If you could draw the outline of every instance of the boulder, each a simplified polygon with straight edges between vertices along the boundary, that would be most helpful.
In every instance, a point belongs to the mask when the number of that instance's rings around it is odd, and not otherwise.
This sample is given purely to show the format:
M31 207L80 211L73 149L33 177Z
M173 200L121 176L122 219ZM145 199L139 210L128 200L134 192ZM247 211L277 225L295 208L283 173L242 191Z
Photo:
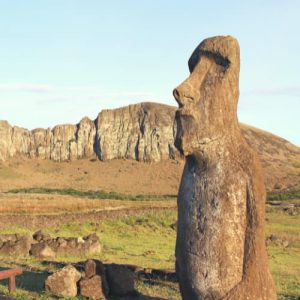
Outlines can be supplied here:
M0 234L0 241L5 242L10 241L14 241L14 242L18 240L19 237L18 234Z
M113 264L107 266L106 272L106 276L109 288L110 294L112 296L124 296L135 293L134 286L134 273L130 270L124 266L117 265Z
M68 265L56 272L47 278L45 282L45 289L55 295L59 297L75 297L77 294L77 282L81 279L81 275L72 265Z
M22 237L21 237L16 240L9 240L5 242L3 242L1 247L0 252L1 254L17 256L28 256L31 247L32 241L32 237L30 236L24 236Z
M93 260L90 259L85 262L85 276L88 278L90 278L94 276L95 274L96 276L96 264L94 260Z
M38 231L33 234L33 239L37 241L45 241L51 239L50 235L45 233L41 230Z
M56 254L53 250L53 249L48 246L46 242L42 242L34 244L31 245L30 254L41 259L51 259L55 258Z
M273 244L277 246L281 246L285 248L289 246L290 243L289 242L287 239L281 238L278 236L274 234L272 234L266 237L266 245L268 245Z
M92 241L94 242L90 242L87 247L87 251L85 252L88 252L90 254L96 254L100 253L102 249L101 245L99 241Z
M98 275L94 275L93 277L89 278L85 278L81 280L80 280L79 284L80 290L80 295L89 299L98 300L96 299L101 299L105 298L105 294L102 288L102 281L100 276Z

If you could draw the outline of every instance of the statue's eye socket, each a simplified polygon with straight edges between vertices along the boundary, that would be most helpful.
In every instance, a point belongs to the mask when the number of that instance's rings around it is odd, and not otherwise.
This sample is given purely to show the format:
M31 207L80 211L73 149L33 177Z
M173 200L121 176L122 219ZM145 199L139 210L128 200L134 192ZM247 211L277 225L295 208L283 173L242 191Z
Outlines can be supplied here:
M222 66L225 70L229 68L230 64L230 60L219 53L207 51L205 50L201 50L198 52L194 53L191 57L188 62L190 73L192 73L195 67L200 61L201 60L201 56L205 56L214 60L216 64Z
M216 63L217 64L225 68L226 70L230 65L230 61L226 58L225 58L222 56L218 54L215 54L214 57L214 59Z
M225 68L226 69L230 66L230 62L229 59L221 55L221 54L217 52L203 51L203 49L200 53L203 55L208 57L214 60L216 64L221 66Z

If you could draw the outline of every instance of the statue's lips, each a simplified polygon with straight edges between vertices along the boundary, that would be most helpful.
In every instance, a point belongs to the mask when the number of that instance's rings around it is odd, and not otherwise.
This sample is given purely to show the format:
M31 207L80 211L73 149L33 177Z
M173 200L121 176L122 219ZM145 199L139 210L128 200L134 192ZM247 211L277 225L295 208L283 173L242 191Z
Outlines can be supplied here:
M175 118L184 117L191 117L191 116L190 112L189 114L187 110L183 108L178 108L180 109L176 110L175 116L177 117Z
M178 109L175 114L175 118L177 126L177 130L176 139L181 139L186 133L190 132L191 128L193 127L194 119L190 112L189 110L189 112L186 110L182 109Z

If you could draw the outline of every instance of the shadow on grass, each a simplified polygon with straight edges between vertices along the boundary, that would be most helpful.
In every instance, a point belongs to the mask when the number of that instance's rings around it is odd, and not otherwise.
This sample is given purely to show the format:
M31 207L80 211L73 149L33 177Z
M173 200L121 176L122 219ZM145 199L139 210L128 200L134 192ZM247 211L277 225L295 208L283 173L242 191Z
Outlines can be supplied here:
M48 272L32 271L24 271L22 275L17 276L16 279L17 288L20 288L27 291L32 292L42 293L44 290L44 283L46 279L49 275ZM8 279L6 279L0 281L0 285L7 286L8 286ZM2 270L6 270L7 268L0 267L0 271Z
M44 285L45 281L50 274L45 271L23 271L22 275L17 276L16 279L17 288L30 292L32 292L40 294L44 292ZM134 294L120 298L116 297L108 297L108 300L165 300L164 298L147 296L140 293L136 291ZM57 262L49 261L44 261L42 264L46 266L51 264L57 268L62 268L67 264ZM80 262L73 265L80 271L84 271L84 262ZM0 280L0 285L8 287L8 279ZM125 266L133 271L137 267L130 265L121 265ZM0 294L0 300L4 300L13 299L8 297L2 296ZM6 267L0 267L0 271L9 269ZM147 281L150 279L145 277L143 281ZM160 276L160 274L155 276Z
M280 295L282 297L279 297L279 300L282 300L280 299L285 300L300 300L300 296L295 296L285 295L284 294Z

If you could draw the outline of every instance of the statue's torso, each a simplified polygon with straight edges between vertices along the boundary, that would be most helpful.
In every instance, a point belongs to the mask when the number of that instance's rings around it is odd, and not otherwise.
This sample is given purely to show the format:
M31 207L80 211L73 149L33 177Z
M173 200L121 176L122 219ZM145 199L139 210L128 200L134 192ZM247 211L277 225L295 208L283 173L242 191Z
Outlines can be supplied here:
M182 179L178 197L178 205L179 219L176 252L178 268L183 271L182 275L193 284L196 294L206 295L214 295L218 298L222 297L232 288L242 280L246 218L247 178L240 169L227 169L222 163L203 171L187 161ZM189 270L185 274L184 269Z

